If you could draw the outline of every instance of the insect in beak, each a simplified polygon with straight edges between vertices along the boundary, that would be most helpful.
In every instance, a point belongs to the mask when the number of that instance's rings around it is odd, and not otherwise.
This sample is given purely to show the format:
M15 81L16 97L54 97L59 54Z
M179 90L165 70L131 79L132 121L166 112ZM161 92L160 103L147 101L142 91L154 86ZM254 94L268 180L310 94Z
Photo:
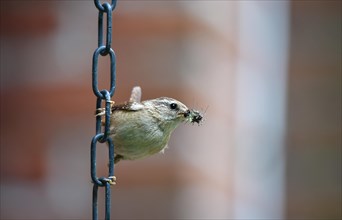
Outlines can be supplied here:
M202 121L203 117L200 113L199 111L192 109L189 110L189 108L187 111L183 113L183 116L186 118L190 117L190 122L193 123L198 123L198 124Z
M198 124L202 121L203 117L199 112L194 112L193 116L191 120L192 123L198 123Z

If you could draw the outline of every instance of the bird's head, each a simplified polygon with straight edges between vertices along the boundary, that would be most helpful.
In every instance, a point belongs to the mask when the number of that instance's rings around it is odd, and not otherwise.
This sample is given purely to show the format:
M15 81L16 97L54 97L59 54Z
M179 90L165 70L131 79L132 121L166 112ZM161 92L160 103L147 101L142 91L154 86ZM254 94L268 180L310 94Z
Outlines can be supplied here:
M144 105L158 117L166 122L182 122L187 120L190 115L190 110L184 104L177 100L170 98L166 97L162 97L156 99L144 101Z
M174 129L182 122L187 122L198 123L202 120L202 116L200 115L198 111L192 110L185 105L179 101L172 98L165 97L161 97L156 99L144 101L143 103L150 113L159 121L161 125L167 126Z

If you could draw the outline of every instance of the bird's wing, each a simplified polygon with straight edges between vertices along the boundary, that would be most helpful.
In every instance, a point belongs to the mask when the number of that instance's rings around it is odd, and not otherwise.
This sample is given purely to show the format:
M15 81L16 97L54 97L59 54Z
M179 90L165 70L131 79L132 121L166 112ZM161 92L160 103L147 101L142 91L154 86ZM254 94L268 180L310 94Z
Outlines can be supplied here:
M141 88L138 86L134 86L136 87L133 87L129 101L122 104L114 104L111 109L112 109L112 113L113 112L117 110L130 111L136 111L140 110L144 108L144 106L141 102Z
M133 87L130 98L129 102L135 103L133 102L140 103L141 101L141 97L142 93L141 91L141 87L137 86Z
M113 112L117 110L128 111L136 111L140 110L144 108L144 105L142 103L134 102L128 102L121 104L117 104L113 105L111 111L112 109L112 113Z

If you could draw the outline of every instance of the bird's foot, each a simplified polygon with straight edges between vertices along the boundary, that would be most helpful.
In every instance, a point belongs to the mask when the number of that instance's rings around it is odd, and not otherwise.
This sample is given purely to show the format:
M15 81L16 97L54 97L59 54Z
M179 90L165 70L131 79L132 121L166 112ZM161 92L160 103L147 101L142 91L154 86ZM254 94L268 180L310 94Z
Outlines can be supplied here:
M109 176L107 181L109 181L107 182L111 185L116 185L116 180L117 180L115 176Z
M98 108L99 109L96 109L95 114L96 118L98 116L104 116L106 111L106 109L104 108ZM110 104L110 109L112 109L113 105L114 107L115 102L111 100L107 102L111 103Z

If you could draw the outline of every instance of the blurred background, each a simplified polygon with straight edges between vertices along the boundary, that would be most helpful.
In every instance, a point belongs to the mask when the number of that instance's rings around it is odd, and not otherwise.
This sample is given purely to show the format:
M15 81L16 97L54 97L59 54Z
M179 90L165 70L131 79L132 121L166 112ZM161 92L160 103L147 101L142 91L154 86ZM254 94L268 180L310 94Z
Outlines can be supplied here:
M181 125L173 134L167 151L142 160L121 162L114 168L118 184L112 188L112 219L341 219L341 5L341 1L146 1L120 0L113 14L113 47L117 56L117 84L113 100L120 102L127 100L134 85L141 85L144 99L166 96L176 98L188 106L205 112L205 120L201 126ZM92 92L91 82L92 55L97 45L97 10L92 1L26 1L2 0L1 5L1 182L1 219L91 219L90 141L95 133L95 97ZM98 145L98 175L107 175L107 146ZM109 57L100 57L100 88L108 88ZM103 189L101 189L99 214L103 219Z

